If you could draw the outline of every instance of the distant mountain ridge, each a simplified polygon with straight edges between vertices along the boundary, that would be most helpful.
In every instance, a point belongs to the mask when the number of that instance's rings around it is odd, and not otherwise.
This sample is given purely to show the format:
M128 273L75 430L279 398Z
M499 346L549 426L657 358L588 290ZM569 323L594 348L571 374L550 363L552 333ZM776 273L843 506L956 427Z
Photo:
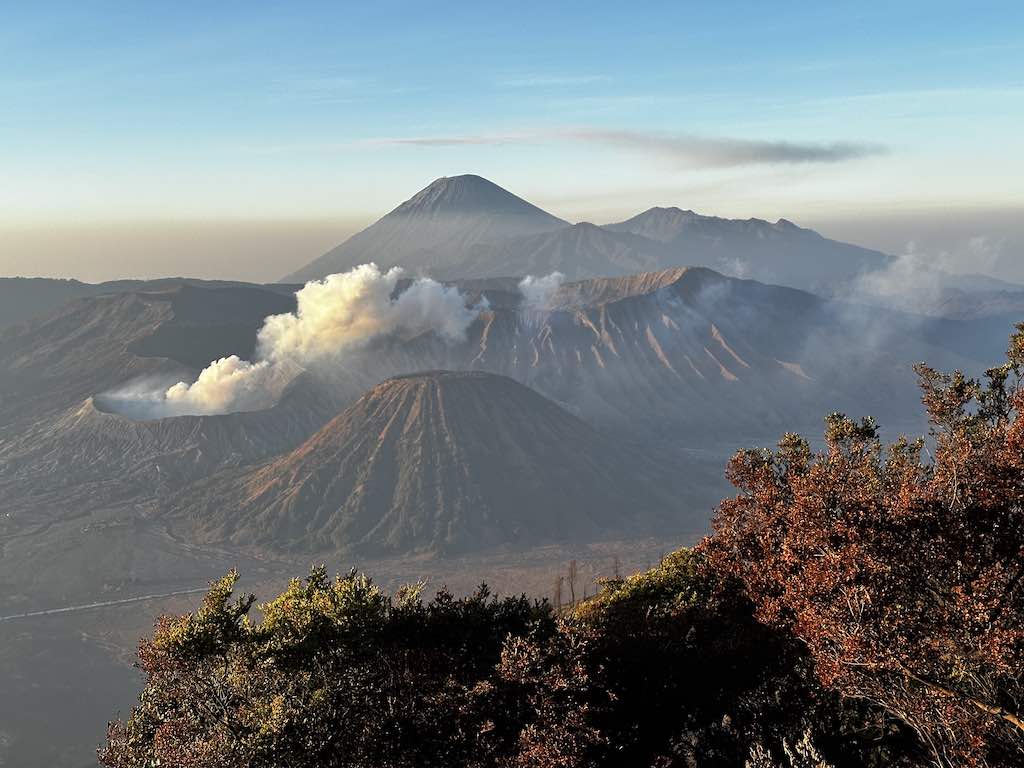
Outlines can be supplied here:
M686 230L703 228L710 229L714 227L752 230L785 232L802 229L786 219L779 219L774 223L759 219L728 219L700 214L688 209L684 210L677 207L661 207L657 206L646 210L625 221L604 225L608 229L613 231L628 232L667 244L679 238Z
M240 288L253 287L251 283L226 280L206 280L190 278L125 279L94 283L89 283L73 279L34 277L0 277L0 330L6 327L44 316L61 308L72 301L83 298L134 291L154 291L167 289L182 285L212 288L234 286ZM265 289L278 293L290 293L289 287L281 284L269 284Z
M605 225L608 230L615 231L629 232L636 235L640 235L659 242L668 243L675 239L687 225L701 217L691 210L683 210L677 207L653 207L622 222Z
M802 228L785 219L772 222L755 218L739 220L703 215L677 208L652 208L626 221L605 225L611 231L626 232L663 243L672 257L694 265L703 265L731 275L823 293L851 278L885 268L893 261L893 257L880 252L828 239L813 230Z
M0 279L0 328L42 315L54 310L69 301L101 292L97 286L70 279L59 279L13 277Z
M480 176L466 175L438 179L376 222L305 267L283 278L287 282L302 282L372 261L383 267L403 266L413 272L450 280L561 272L572 279L621 275L680 266L708 266L724 273L820 292L864 272L884 268L893 258L880 252L830 240L781 218L773 224L759 219L733 220L703 215L677 208L652 208L622 222L600 226L585 222L571 225Z
M461 284L506 277L512 290L518 277L559 272L568 280L621 276L685 266L707 266L723 274L810 291L821 296L938 317L973 319L1012 315L1024 309L1024 287L984 275L950 274L908 257L897 258L877 251L832 240L788 220L728 219L673 207L653 207L623 221L602 225L585 222L570 224L481 177L471 174L439 178L369 227L268 289L290 294L296 285L372 261L384 268L401 265L412 277L423 275ZM47 314L75 298L137 290L155 290L185 283L207 287L248 286L237 282L171 278L159 280L123 280L93 285L73 280L0 278L0 328Z

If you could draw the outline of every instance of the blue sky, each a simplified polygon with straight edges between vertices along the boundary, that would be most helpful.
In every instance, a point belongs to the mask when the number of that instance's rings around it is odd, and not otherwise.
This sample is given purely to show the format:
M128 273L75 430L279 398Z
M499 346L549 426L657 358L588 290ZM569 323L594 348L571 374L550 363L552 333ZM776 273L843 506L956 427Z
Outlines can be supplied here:
M5 3L0 11L0 230L19 231L19 252L32 251L27 230L186 221L332 221L354 223L377 217L439 175L476 171L569 219L611 220L656 204L676 204L711 213L813 221L910 211L1014 208L1024 200L1024 11L1022 3L433 3L79 2ZM0 274L13 257L0 231Z

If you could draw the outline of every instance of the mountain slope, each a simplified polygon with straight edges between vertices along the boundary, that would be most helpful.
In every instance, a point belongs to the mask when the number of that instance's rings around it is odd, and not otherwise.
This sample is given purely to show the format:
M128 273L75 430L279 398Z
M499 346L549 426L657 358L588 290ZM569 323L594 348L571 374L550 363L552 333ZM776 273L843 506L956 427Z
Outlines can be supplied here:
M6 445L0 442L0 496L4 501L6 532L25 530L37 524L88 515L96 510L144 509L154 500L217 470L261 460L297 445L335 413L338 404L301 377L286 390L280 401L267 410L208 416L184 416L152 420L136 420L104 410L103 398L91 398Z
M922 279L903 284L904 261L881 252L829 239L784 219L771 222L755 218L738 220L703 215L675 207L653 207L627 220L598 227L586 222L570 225L477 175L439 178L381 219L315 261L283 279L297 284L373 261L382 267L399 266L446 281L548 274L557 270L571 279L617 276L684 266L706 266L726 274L806 290L824 296L878 304L892 309L942 316L964 317L996 314L1024 306L1024 293L1018 287L978 275L952 275L922 264L912 268ZM886 294L895 290L907 303Z
M232 354L250 357L263 316L294 309L294 298L259 286L226 285L206 288L172 282L162 290L110 294L74 301L47 317L0 331L0 493L4 511L0 532L11 534L64 517L141 504L156 495L225 466L249 463L295 446L336 412L338 402L303 376L294 381L274 408L259 412L139 421L113 412L118 400L117 390L143 383L148 391L193 378L210 359Z
M284 278L282 282L304 282L347 270L364 263L375 262L381 267L402 266L414 271L436 272L462 262L476 245L509 237L537 234L567 226L567 222L557 218L485 179L474 174L439 178L369 227L301 269Z
M910 364L923 359L947 369L984 370L999 354L980 345L979 337L1003 337L1009 329L916 317L832 302L801 291L730 278L703 268L676 269L564 283L545 307L524 306L513 279L465 280L468 303L489 299L462 339L448 341L435 334L383 336L348 354L340 370L311 372L299 378L272 409L251 412L146 420L146 410L119 391L140 377L150 377L150 389L194 378L206 357L250 353L262 313L281 311L292 299L258 287L201 288L194 286L82 299L48 318L0 332L0 494L9 515L0 521L7 531L27 531L50 520L123 509L133 516L213 473L266 460L301 443L359 395L389 376L442 369L498 373L526 385L623 445L642 443L674 464L693 501L688 509L707 509L723 490L718 483L725 456L737 447L769 440L785 428L817 433L821 413L874 414L886 428L920 431L921 425L895 423L901 411L913 409L919 396ZM634 474L629 462L607 476L626 481Z
M580 279L588 277L622 275L659 269L671 261L671 254L663 245L647 238L624 232L615 232L584 222L550 232L480 244L474 247L465 261L455 267L438 268L436 275L442 278L454 278L466 275L477 277L495 277L509 275L545 275L557 270L570 279Z
M135 292L154 292L172 290L184 285L209 289L227 288L256 289L256 285L237 281L205 280L186 278L162 278L146 280L130 279L116 280L99 283L86 283L71 279L0 277L0 329L23 322L42 318L59 310L76 299L112 294ZM289 287L276 284L261 287L273 292L289 292Z
M183 281L157 281L158 289L105 294L70 302L45 318L0 330L0 440L11 427L80 405L84 400L138 377L189 376L188 369L200 369L213 359L232 354L248 358L252 354L258 329L267 315L291 311L295 306L294 296L256 285L218 284L202 287Z
M16 278L0 278L0 329L13 324L44 315L75 299L98 294L102 291L101 287L74 280L14 277Z
M921 359L938 361L945 367L972 367L924 338L927 320L880 310L830 302L803 291L723 276L709 269L692 267L564 283L544 308L494 302L468 327L464 341L445 343L434 335L377 339L350 361L345 373L361 390L393 375L433 369L480 370L506 375L533 388L605 431L641 439L666 438L691 445L736 445L792 426L817 431L819 415L835 410L876 415L885 424L919 398L911 365Z
M625 221L605 225L605 229L617 232L626 232L663 243L669 243L675 240L683 231L686 227L702 217L691 210L683 210L676 207L653 207Z
M172 503L173 515L189 518L202 539L306 550L337 550L362 553L459 552L503 544L523 545L554 541L588 540L600 535L649 532L656 521L664 532L681 528L673 513L683 502L671 477L530 389L507 378L479 372L435 371L390 379L377 386L290 453L255 470L231 477L215 476Z
M828 239L809 229L802 228L782 218L773 223L759 219L735 220L706 216L675 208L652 208L626 221L605 225L610 231L637 235L662 243L672 262L660 265L703 265L732 275L819 292L826 291L858 275L887 267L894 259L880 252Z

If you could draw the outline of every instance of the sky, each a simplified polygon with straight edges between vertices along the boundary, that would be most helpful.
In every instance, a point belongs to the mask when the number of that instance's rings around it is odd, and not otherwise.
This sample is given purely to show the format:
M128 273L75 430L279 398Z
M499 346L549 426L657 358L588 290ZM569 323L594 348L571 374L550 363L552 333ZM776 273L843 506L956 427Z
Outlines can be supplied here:
M273 280L310 260L442 175L476 172L570 221L614 222L654 205L673 205L728 217L788 218L832 236L893 252L918 251L952 267L1024 281L1024 8L1021 2L636 3L258 2L0 2L0 275L26 274L99 279L175 275Z

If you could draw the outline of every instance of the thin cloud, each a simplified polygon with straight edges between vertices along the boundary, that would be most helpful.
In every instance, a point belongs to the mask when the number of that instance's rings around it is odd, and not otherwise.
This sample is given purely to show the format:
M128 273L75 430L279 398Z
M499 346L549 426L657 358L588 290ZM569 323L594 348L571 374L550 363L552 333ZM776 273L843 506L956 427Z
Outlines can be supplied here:
M400 145L433 147L446 146L487 145L497 145L521 143L534 143L538 140L536 135L526 134L510 134L502 135L480 134L478 135L453 135L401 137L387 137L368 139L361 143L373 145Z
M568 87L610 82L611 78L606 75L590 74L588 75L529 75L506 78L498 81L499 86L510 88L553 88Z
M886 153L887 149L881 145L857 142L837 142L823 143L759 140L652 133L622 130L588 129L566 129L557 131L511 134L474 134L423 136L370 139L367 143L379 145L397 145L435 147L448 146L531 144L561 141L604 145L655 156L685 167L721 168L754 165L783 165L842 162Z
M752 165L822 163L835 163L886 153L886 148L880 145L856 142L837 142L823 143L759 140L636 132L637 131L580 129L568 131L563 135L582 141L651 153L689 167L728 167Z

